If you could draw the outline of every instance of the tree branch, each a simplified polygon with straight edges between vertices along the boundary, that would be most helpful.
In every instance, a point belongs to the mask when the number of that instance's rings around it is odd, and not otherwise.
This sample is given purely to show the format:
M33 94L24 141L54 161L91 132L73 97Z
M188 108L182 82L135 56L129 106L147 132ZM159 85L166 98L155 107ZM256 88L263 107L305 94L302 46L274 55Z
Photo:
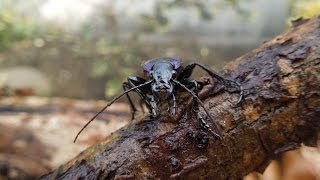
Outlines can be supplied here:
M201 179L205 178L224 179L238 179L253 171L263 171L271 159L285 151L299 147L300 143L315 145L320 126L320 15L310 20L306 20L287 32L265 43L259 48L243 56L226 66L226 75L239 81L245 89L245 99L239 107L233 107L239 96L237 92L229 93L222 90L218 82L212 81L202 89L201 96L212 117L223 131L223 140L217 139L201 127L187 102L190 102L190 95L184 94L179 95L179 109L180 115L176 118L164 113L153 119L147 116L139 120L134 121L111 135L101 142L89 148L68 163L42 177L44 179L68 179L73 178L100 179L113 179L170 178ZM214 123L210 122L210 126L214 127Z

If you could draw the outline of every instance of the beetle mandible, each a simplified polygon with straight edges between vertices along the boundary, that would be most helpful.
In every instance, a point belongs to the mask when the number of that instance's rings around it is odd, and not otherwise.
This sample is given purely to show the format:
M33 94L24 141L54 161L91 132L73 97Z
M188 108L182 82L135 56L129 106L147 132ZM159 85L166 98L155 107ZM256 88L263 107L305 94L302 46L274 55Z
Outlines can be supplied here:
M195 62L189 64L185 67L182 66L182 61L178 59L169 57L162 57L160 58L152 59L144 63L143 66L144 71L149 75L148 80L141 77L133 76L129 76L126 82L123 83L124 92L117 96L88 121L78 133L73 141L75 142L82 131L101 113L125 94L127 96L130 106L132 114L131 119L134 119L134 115L137 110L128 92L134 91L139 95L141 99L145 104L152 116L156 116L160 111L157 105L158 102L163 101L173 101L173 106L171 112L174 116L176 112L176 103L175 90L177 86L186 91L193 97L193 110L197 113L197 117L202 127L209 131L216 137L221 138L219 134L210 128L203 113L199 109L199 105L203 108L208 117L212 119L207 110L198 96L199 84L196 80L190 79L191 74L196 66L207 72L212 77L221 82L226 86L225 90L232 88L236 87L240 94L239 98L236 104L239 104L243 98L243 89L240 83L234 80L226 78L203 65Z

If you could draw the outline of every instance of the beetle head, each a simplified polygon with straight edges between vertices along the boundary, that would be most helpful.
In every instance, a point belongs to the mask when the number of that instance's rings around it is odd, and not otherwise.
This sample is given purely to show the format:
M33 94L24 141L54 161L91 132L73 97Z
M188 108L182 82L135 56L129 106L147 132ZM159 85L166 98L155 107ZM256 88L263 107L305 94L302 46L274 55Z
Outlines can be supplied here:
M160 100L162 100L166 99L171 96L171 95L173 92L173 88L172 79L175 76L176 72L174 69L174 68L171 63L165 62L159 62L155 64L154 65L149 73L150 75L153 80L152 87L152 91L155 96Z

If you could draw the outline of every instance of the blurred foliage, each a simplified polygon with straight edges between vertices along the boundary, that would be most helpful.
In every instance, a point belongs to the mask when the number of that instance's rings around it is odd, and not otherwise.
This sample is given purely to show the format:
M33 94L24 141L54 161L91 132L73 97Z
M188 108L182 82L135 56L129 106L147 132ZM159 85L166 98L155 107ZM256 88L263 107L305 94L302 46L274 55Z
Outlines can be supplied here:
M105 86L106 88L105 93L108 97L112 96L118 92L123 88L121 83L125 80L127 76L134 74L135 72L134 68L137 68L137 62L141 62L141 57L143 57L143 50L144 46L140 44L133 38L129 39L125 44L116 39L102 38L97 41L95 48L98 54L103 54L103 58L99 59L95 59L92 68L92 76L97 77L105 76L109 77L107 81Z
M244 1L249 2L253 0L229 0L219 1L207 7L207 1L203 0L202 1L182 0L170 0L168 1L156 0L153 7L154 9L152 14L142 14L139 16L143 26L142 31L134 33L131 36L125 43L118 39L117 19L114 14L106 9L101 9L102 14L109 23L110 27L112 27L111 32L111 36L98 39L97 44L96 43L97 52L105 55L105 58L101 59L96 59L92 71L92 76L107 76L108 78L105 88L105 93L107 97L114 96L122 87L122 83L126 78L128 76L134 74L141 70L138 66L137 62L141 63L141 59L145 60L148 59L148 55L155 54L151 52L155 50L151 48L146 48L146 44L139 43L138 39L141 34L152 33L165 32L168 25L170 25L170 18L167 12L177 9L186 9L196 11L200 18L205 21L209 21L213 19L216 12L231 8L243 18L247 20L251 17L252 13L239 5L239 3ZM200 49L200 55L208 55L208 49ZM82 29L86 32L90 33L90 25L87 25ZM88 37L87 33L85 33L84 37Z
M31 40L25 51L32 49L34 59L23 61L40 67L40 62L36 62L41 58L47 60L46 64L51 67L45 70L54 74L54 71L60 72L60 70L51 70L53 65L50 61L56 60L63 61L54 66L61 66L63 65L72 67L81 60L82 66L79 62L79 68L84 66L89 70L81 72L90 74L89 81L93 80L105 85L105 94L109 97L114 95L122 89L122 82L130 75L141 73L140 63L144 60L152 58L157 55L161 56L172 55L173 47L182 47L182 44L172 44L172 47L161 47L157 50L154 45L147 44L146 42L142 43L139 40L141 34L150 33L158 33L166 31L170 24L170 11L179 10L188 10L196 12L199 18L203 21L209 21L214 19L217 13L230 9L237 13L244 20L249 20L255 12L250 11L244 7L241 3L249 3L254 0L231 0L211 1L214 3L208 4L206 0L192 1L194 0L156 0L151 14L141 14L137 17L142 23L142 31L132 32L126 40L121 39L119 34L117 14L115 13L106 6L101 5L96 12L103 19L106 24L104 28L104 34L96 34L94 30L96 21L90 21L83 25L80 31L76 33L71 33L53 24L41 24L45 22L36 21L30 17L16 11L13 5L17 0L0 0L0 50L9 49L16 43L22 42L25 40ZM310 17L320 12L320 0L288 0L290 8L290 18L294 18L302 16L306 17ZM186 47L190 48L179 55L191 58L190 53L195 57L199 56L204 59L209 53L208 47L198 47L195 43ZM70 78L68 73L75 75L77 73L73 68L61 71L61 77ZM29 0L36 3L42 0ZM38 52L47 52L43 56ZM81 83L78 88L84 87ZM200 53L195 54L196 50ZM76 58L78 62L74 62ZM51 75L56 79L55 75ZM64 80L56 80L60 82ZM195 51L189 51L191 49Z
M27 17L15 12L13 6L13 2L8 0L2 2L2 6L0 6L0 50L6 49L6 48L10 47L11 44L27 39L29 39L33 38L36 31L36 24L31 18Z
M249 12L239 6L240 1L251 1L249 0L231 0L219 1L211 6L207 6L206 1L189 1L175 0L163 1L159 0L155 1L154 10L152 14L141 14L139 17L142 23L142 31L132 33L129 38L124 41L119 38L119 34L117 15L112 11L102 6L96 12L102 17L107 24L109 34L103 34L98 36L93 33L92 28L94 21L89 21L83 25L77 33L71 33L64 30L53 24L43 25L41 21L34 21L33 18L15 10L14 6L19 0L0 0L0 50L10 48L13 44L21 42L24 40L30 40L26 48L36 48L35 51L49 51L46 60L55 59L57 52L66 65L76 56L80 59L86 59L91 55L91 63L87 65L92 79L104 79L105 85L105 95L109 97L113 96L122 89L122 82L126 80L127 76L141 73L141 61L154 57L148 57L151 55L157 54L155 49L148 45L139 43L138 39L141 34L150 33L156 33L165 31L170 22L169 12L178 9L186 9L196 11L200 18L205 21L214 19L214 13L227 8L234 8L242 17L249 16ZM61 77L68 78L68 72L63 71ZM33 3L41 2L41 0L29 0ZM39 64L39 62L34 62L32 60L27 60L33 64ZM208 52L203 51L202 54L208 54ZM48 47L52 45L57 47ZM60 82L65 80L56 80Z
M154 6L154 14L142 14L141 16L144 26L144 31L146 32L165 31L166 26L170 23L170 17L168 17L167 12L174 9L188 9L196 11L202 20L211 20L214 18L214 14L229 8L233 9L243 19L247 20L251 18L254 13L240 6L240 2L249 2L253 0L226 0L218 1L213 4L212 3L209 7L207 1L203 0L196 1L190 0L169 0L167 1L157 0Z
M113 96L123 87L120 80L125 80L127 76L131 75L138 72L132 68L137 68L136 62L141 62L142 57L146 57L151 53L146 51L145 45L139 43L138 39L140 34L149 33L154 33L166 31L166 29L170 23L170 11L180 9L186 9L195 11L200 19L204 21L209 21L215 18L215 13L218 13L227 9L231 9L238 14L240 18L247 21L251 19L255 12L250 11L241 5L241 3L249 3L254 0L229 0L217 1L212 4L208 5L207 1L203 0L198 1L188 0L170 0L164 1L160 0L156 0L155 4L153 7L154 9L151 14L141 14L140 18L143 23L143 31L133 34L131 38L125 43L124 43L118 39L117 18L110 12L106 14L106 20L108 20L113 28L111 37L99 39L97 43L97 50L98 52L106 55L106 59L96 59L92 71L94 76L107 76L108 80L106 84L106 96ZM302 16L309 17L319 13L320 1L318 0L289 0L290 12L290 17L295 17ZM201 49L200 54L207 54L206 49ZM103 8L101 12L106 12Z
M291 11L289 19L291 19L289 20L300 18L298 17L310 18L313 16L318 15L320 12L320 0L289 0L289 1L291 5Z

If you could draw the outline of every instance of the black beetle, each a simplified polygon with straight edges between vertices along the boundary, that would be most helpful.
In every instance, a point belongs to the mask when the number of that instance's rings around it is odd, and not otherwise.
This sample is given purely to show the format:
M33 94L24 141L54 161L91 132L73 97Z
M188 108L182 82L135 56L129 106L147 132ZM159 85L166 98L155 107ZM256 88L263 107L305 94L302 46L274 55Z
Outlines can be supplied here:
M132 119L134 119L134 115L137 110L132 101L128 93L134 90L141 98L141 99L146 105L152 115L156 116L159 111L157 104L160 101L168 100L173 100L173 107L171 112L174 116L176 109L175 86L179 86L180 88L185 90L192 96L194 101L193 106L194 106L193 110L197 113L197 118L203 127L220 139L220 135L212 130L209 126L203 114L199 110L198 105L202 106L208 117L212 119L198 96L199 86L198 81L191 79L189 79L195 67L198 66L205 71L211 76L221 82L226 86L232 86L231 89L235 86L240 93L240 96L237 104L239 104L243 97L243 88L238 82L226 78L203 65L198 63L191 63L184 67L183 68L181 60L174 58L166 57L162 57L147 61L143 65L143 70L150 76L147 80L143 78L134 76L129 76L127 82L123 83L124 92L116 97L87 122L75 137L74 142L75 142L80 133L102 112L125 94L128 98L132 113ZM224 89L228 90L228 87Z

